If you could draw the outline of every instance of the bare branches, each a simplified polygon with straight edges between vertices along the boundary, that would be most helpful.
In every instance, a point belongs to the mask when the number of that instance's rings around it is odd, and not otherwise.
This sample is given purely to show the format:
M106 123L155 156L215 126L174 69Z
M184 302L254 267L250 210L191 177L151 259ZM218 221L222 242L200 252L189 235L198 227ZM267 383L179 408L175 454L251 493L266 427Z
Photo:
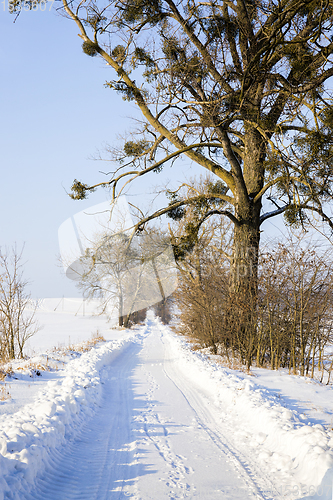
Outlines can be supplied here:
M10 252L6 252L0 251L0 358L13 359L17 357L23 357L25 344L28 339L36 333L38 327L34 318L36 307L32 302L29 295L26 290L28 282L24 280L22 273L22 253L13 248Z
M315 4L307 0L275 2L253 6L242 0L236 2L192 2L190 6L171 0L164 0L153 5L145 2L140 6L128 0L120 2L111 1L107 6L99 7L99 1L80 2L75 6L64 0L64 9L78 26L80 36L89 47L90 55L100 55L115 73L118 78L108 83L111 88L122 94L124 99L135 102L143 116L142 134L151 145L126 162L126 150L123 156L125 163L119 167L119 173L108 181L89 186L88 191L100 186L111 185L116 197L116 187L123 181L127 184L184 155L224 181L236 199L246 206L249 213L252 204L259 205L269 186L279 186L287 147L289 157L298 157L301 147L290 146L299 135L305 137L311 132L309 109L320 120L322 109L332 104L325 98L318 109L318 102L323 99L322 87L333 72L331 57L333 44L326 35L332 27L331 7L327 0L320 0ZM270 169L269 182L264 185L264 174L271 152L280 159L274 180ZM316 104L308 106L307 99L314 91ZM260 145L252 141L259 131L262 138ZM289 147L282 144L285 133L289 133ZM297 181L306 185L308 176L302 174ZM252 173L244 177L244 164ZM138 80L132 77L133 70L141 75ZM106 35L112 34L112 45L107 42ZM251 161L256 162L249 168L249 154L252 149ZM288 161L291 170L297 161ZM297 189L302 202L301 189Z
M122 173L116 176L112 176L111 180L106 181L90 186L82 183L76 180L72 188L75 193L70 196L74 199L81 199L85 197L85 191L92 191L101 186L113 186L113 200L116 196L116 189L119 182L127 176L132 176L121 188L122 191L127 183L131 182L135 179L158 169L163 165L174 158L179 156L190 150L206 147L209 148L222 148L223 145L216 143L197 143L186 147L181 150L176 151L168 155L161 160L141 170L130 170ZM227 172L225 172L222 168L219 176L219 166L214 171L214 173L223 179L228 185L233 187L234 184L232 176ZM225 195L224 200L234 204L233 198Z

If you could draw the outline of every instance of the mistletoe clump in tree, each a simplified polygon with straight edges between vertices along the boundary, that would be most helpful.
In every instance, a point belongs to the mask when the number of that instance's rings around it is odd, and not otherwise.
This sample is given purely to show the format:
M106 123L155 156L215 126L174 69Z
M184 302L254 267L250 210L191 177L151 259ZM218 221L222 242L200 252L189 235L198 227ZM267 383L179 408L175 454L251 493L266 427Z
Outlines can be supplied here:
M65 14L77 24L85 54L104 58L113 75L106 85L122 95L125 101L132 101L142 113L142 128L132 140L124 144L121 151L114 151L115 169L108 179L93 186L75 180L71 196L80 200L99 185L110 185L115 197L125 184L171 164L178 168L177 158L184 156L213 174L223 188L207 191L207 201L219 202L219 209L207 210L204 217L219 214L233 222L234 241L231 259L230 290L235 297L246 295L256 301L258 255L261 223L283 212L287 224L297 225L305 222L307 211L316 212L333 227L323 207L332 197L333 108L327 80L333 75L333 4L331 0L161 0L125 0L70 2L62 0ZM142 219L137 226L166 213L180 217L187 205L202 201L202 196L186 198L175 195L166 207ZM263 212L263 199L269 200L264 205L269 211Z

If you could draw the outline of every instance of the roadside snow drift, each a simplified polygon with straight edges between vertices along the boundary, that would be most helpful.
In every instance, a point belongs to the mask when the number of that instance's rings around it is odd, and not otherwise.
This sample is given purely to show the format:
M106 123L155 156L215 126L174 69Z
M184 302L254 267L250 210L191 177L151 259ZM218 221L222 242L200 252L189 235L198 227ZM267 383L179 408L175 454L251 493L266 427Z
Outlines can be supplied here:
M100 374L101 369L119 355L127 344L133 341L141 335L140 329L127 340L111 341L94 348L68 363L64 371L62 380L48 382L43 390L39 392L33 404L28 404L13 415L0 415L0 499L21 499L20 493L27 483L31 484L52 449L57 447L70 437L73 431L80 423L85 416L93 414L92 408L98 403L101 391Z
M284 406L277 397L271 394L269 390L258 386L255 382L236 375L229 370L209 361L208 357L200 353L192 351L189 345L178 337L167 336L175 355L179 356L179 365L185 374L214 401L219 417L229 421L235 441L240 447L246 446L257 457L259 465L273 477L278 485L278 491L283 496L295 498L315 498L332 500L333 464L333 431L326 429L320 424L306 425L298 413Z

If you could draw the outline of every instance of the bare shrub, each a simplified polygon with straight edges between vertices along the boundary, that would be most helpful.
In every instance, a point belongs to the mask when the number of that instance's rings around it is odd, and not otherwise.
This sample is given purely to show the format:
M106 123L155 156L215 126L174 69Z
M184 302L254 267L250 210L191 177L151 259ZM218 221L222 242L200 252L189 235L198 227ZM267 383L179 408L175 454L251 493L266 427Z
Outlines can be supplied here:
M12 376L14 372L13 373L12 366L7 364L8 365L1 366L0 371L0 381L4 381L5 380L7 376Z
M178 259L179 279L178 289L174 295L176 310L178 309L180 322L179 330L182 334L197 339L205 347L209 347L215 355L221 349L228 353L229 349L229 343L225 329L228 300L228 285L229 279L228 270L229 266L224 249L227 245L228 240L228 225L221 230L212 220L202 226L195 236L195 241L189 243L194 246ZM177 233L173 234L174 244L181 248L184 244L183 225L188 230L191 224L192 215L189 211L186 217L179 226Z
M180 317L181 322L180 329L181 333L199 340L204 347L210 347L215 355L218 351L218 345L222 342L225 311L225 295L224 290L221 286L221 280L219 276L215 274L204 274L194 276L190 273L183 271L181 275L179 287L175 295L177 306L181 310Z
M10 387L7 386L7 384L3 384L5 385L0 385L0 401L4 401L12 398L11 397L9 390Z
M22 271L22 251L19 253L15 247L10 251L4 252L0 250L0 350L1 348L0 356L2 360L13 359L18 357L23 358L24 354L24 348L27 340L33 336L39 328L35 319L35 312L38 304L33 304L30 295L27 291L28 282L24 279Z
M265 361L269 363L272 369L286 367L293 373L299 371L301 375L313 375L315 366L322 370L324 350L327 344L332 341L333 313L333 282L332 278L333 262L331 252L318 252L315 245L310 242L306 245L301 236L296 239L295 235L287 244L280 243L272 250L265 252L261 257L258 310L259 308L257 355L257 365L263 365Z
M290 236L286 243L278 243L261 254L259 262L258 281L253 283L247 293L233 293L232 287L229 287L230 269L222 242L218 248L216 244L216 228L211 224L202 228L193 249L178 264L180 272L179 287L175 297L180 319L179 331L183 334L199 341L202 346L209 347L214 354L218 353L225 356L229 365L234 362L243 364L249 370L254 361L257 366L268 366L273 369L283 367L288 368L290 372L313 377L316 368L327 375L329 362L325 361L325 348L333 339L333 258L332 251L321 251L303 234ZM257 294L256 299L249 295L251 293Z

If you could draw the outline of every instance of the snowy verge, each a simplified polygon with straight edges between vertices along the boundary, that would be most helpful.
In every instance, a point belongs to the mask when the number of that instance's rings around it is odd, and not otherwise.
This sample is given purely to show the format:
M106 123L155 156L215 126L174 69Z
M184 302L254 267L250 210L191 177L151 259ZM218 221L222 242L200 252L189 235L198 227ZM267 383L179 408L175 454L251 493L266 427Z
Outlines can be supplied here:
M60 446L72 435L86 417L93 414L93 408L99 401L101 394L101 373L103 368L112 362L115 357L120 355L129 343L140 340L146 330L144 326L125 339L106 342L93 348L79 357L70 361L60 375L62 380L48 381L37 395L34 402L23 407L13 415L0 415L0 499L21 499L20 494L27 484L31 484L48 457L50 450Z
M178 359L180 369L209 399L214 401L218 417L231 424L233 431L233 440L241 448L246 448L247 453L256 456L256 460L270 476L282 496L290 498L332 499L333 459L333 431L326 429L320 424L304 424L301 416L268 391L247 378L245 379L212 362L203 354L192 350L188 343L174 335L170 335L170 329L160 326L165 332L174 356Z

